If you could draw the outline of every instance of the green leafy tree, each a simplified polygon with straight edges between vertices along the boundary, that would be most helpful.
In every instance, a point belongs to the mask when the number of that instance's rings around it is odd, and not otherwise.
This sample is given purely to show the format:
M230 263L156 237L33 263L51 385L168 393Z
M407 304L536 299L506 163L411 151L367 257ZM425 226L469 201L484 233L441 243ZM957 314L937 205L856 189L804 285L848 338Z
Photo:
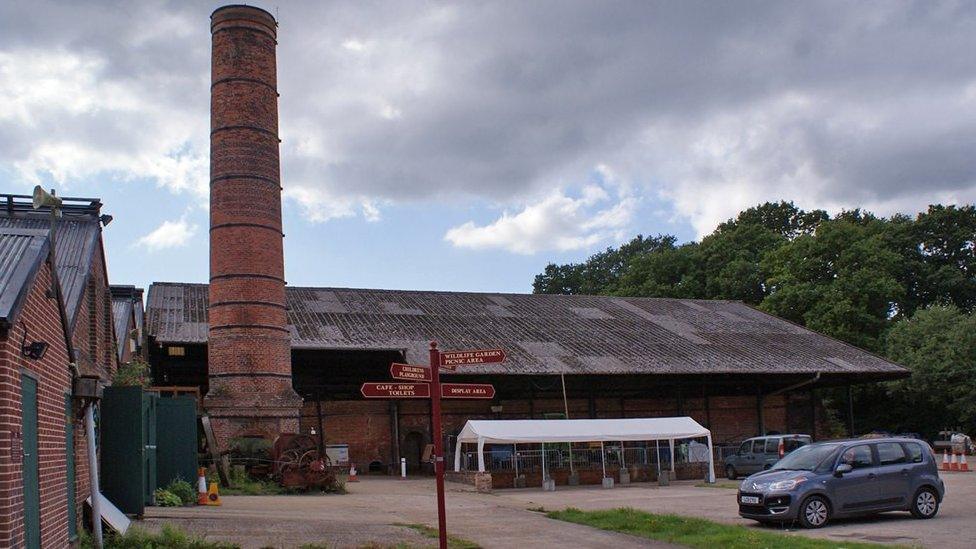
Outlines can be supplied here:
M698 262L698 243L689 243L675 248L663 248L656 251L635 256L621 276L613 293L620 296L631 297L641 297L700 298L705 295Z
M959 207L953 206L931 205L927 211L918 215L913 226L913 240L926 266L919 290L919 303L950 303L965 310L972 310L976 305L976 207L969 205Z
M918 432L933 438L941 428L965 425L972 432L976 426L976 321L976 314L963 312L958 307L937 305L918 311L912 318L900 320L893 325L886 338L885 353L887 357L911 369L911 378L886 384L887 398L874 400L875 406L871 409L880 424L894 424L902 430ZM870 407L873 402L865 399L863 405Z
M543 273L536 276L533 285L533 292L539 294L585 294L592 295L609 293L613 290L621 274L634 257L661 249L673 248L676 241L673 235L659 235L655 237L646 237L640 235L618 248L609 248L588 258L586 262L561 265L551 264L547 265Z
M880 350L880 339L904 292L897 276L900 271L902 258L886 244L886 222L873 218L854 219L843 217L821 223L815 233L801 236L766 255L762 262L764 270L769 273L768 284L769 295L760 306L768 312L803 324L817 331L875 351Z
M828 220L829 216L825 211L817 209L808 212L800 209L792 202L779 201L781 202L767 202L743 211L737 217L719 225L715 233L727 232L743 225L749 225L763 227L783 237L791 240L803 234L811 234L821 222Z

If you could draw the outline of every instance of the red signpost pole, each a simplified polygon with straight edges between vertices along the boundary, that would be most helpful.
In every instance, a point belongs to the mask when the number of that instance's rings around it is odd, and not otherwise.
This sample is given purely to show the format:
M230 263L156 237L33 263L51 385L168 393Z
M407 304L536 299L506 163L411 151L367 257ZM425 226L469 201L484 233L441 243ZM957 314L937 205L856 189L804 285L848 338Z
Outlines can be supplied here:
M433 340L430 344L431 392L432 435L434 439L434 454L437 495L439 542L440 549L447 549L447 538L444 477L444 464L443 437L441 423L441 391L439 375L440 365L440 353L437 348L437 343Z

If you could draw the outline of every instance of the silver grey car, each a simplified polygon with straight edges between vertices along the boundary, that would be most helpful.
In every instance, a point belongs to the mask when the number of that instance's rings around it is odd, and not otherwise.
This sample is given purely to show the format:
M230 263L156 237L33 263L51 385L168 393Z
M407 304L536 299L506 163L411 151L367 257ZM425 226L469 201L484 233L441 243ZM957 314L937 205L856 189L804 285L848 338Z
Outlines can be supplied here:
M762 522L798 521L805 528L823 527L830 519L871 514L887 511L909 511L915 518L926 519L936 516L945 493L944 482L940 479L934 452L921 440L898 438L822 442L802 447L789 454L770 469L747 477L740 485L738 492L739 516Z

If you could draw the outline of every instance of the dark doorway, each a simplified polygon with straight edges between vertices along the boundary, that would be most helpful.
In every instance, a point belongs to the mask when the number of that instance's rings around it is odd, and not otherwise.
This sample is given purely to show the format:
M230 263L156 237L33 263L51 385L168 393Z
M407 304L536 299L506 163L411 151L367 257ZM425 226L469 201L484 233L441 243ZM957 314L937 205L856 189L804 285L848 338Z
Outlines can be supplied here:
M415 474L420 474L422 470L421 462L423 449L425 445L425 438L422 433L415 431L410 431L405 435L401 450L402 457L406 459L408 473Z

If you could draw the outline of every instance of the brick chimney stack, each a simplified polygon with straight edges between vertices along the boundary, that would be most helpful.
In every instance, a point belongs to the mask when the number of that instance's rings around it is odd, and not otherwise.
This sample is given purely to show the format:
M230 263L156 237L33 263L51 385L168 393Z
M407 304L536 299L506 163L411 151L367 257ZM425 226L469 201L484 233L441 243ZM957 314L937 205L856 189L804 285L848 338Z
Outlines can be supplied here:
M297 432L301 400L292 387L290 335L286 319L276 77L276 19L266 11L252 6L230 5L216 9L211 16L212 44L209 324L208 365L209 389L204 401L220 448L226 449L229 439L244 435L273 436L280 432Z

